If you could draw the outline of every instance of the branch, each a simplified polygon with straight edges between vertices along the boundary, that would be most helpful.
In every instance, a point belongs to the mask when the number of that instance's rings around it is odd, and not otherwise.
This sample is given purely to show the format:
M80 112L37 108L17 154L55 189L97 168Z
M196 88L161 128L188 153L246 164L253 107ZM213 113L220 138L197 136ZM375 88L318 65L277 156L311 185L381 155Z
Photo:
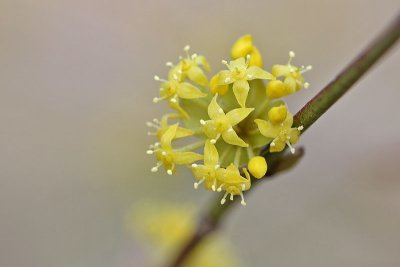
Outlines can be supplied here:
M365 49L332 81L304 106L294 117L294 126L298 126L303 125L304 129L303 132L313 124L320 117L345 93L351 88L351 86L363 76L367 70L381 58L396 42L400 36L400 13L393 22ZM203 215L200 220L198 228L196 232L189 241L182 249L169 267L179 267L196 247L202 239L219 227L222 219L232 207L238 203L237 198L233 201L221 205L219 199L214 200L212 206ZM277 153L269 153L267 146L260 154L268 159L268 171L267 176L269 177L280 171L281 162L283 157L289 157L284 151ZM299 150L293 157L300 157L304 150ZM252 183L252 187L256 186L260 180L253 179Z

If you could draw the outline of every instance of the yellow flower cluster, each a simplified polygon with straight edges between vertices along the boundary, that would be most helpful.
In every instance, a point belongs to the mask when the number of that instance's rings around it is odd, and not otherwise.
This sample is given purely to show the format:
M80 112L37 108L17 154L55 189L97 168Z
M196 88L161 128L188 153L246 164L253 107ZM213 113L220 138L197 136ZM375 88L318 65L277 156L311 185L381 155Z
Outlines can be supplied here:
M253 44L252 35L244 35L235 42L231 50L232 61L221 61L227 68L216 73L209 81L205 72L212 71L204 55L189 54L190 46L184 46L186 57L180 57L179 63L166 62L169 68L168 79L154 78L161 83L159 96L154 98L153 102L157 103L163 100L176 112L162 116L161 120L156 119L146 124L150 127L155 128L155 132L148 133L157 137L158 141L150 146L147 154L155 155L158 164L150 170L155 173L162 165L169 175L175 173L177 165L185 165L191 169L197 181L193 184L196 189L203 183L205 189L217 192L225 192L220 204L225 204L228 194L231 201L235 195L241 196L241 205L246 205L242 193L251 187L250 174L257 179L264 177L267 171L267 163L264 157L256 156L263 146L269 146L269 152L280 152L288 145L291 152L296 152L292 145L297 143L302 127L292 127L293 117L282 98L309 86L302 76L304 72L311 70L311 66L299 67L292 65L292 61L295 56L294 52L289 51L289 61L284 65L273 65L270 73L263 69L263 60L259 51ZM200 140L178 148L174 142L183 138L193 141L195 137Z

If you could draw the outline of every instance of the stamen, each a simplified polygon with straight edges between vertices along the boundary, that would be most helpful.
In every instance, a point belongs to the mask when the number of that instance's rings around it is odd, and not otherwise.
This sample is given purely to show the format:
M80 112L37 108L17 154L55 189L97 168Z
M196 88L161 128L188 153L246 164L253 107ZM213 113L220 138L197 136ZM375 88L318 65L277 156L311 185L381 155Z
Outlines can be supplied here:
M252 74L248 74L247 77L247 79L252 79L253 77L253 75Z
M160 81L160 80L159 76L155 75L154 78L155 81Z
M194 163L190 166L192 166L192 168L197 168L198 166L198 165Z
M310 65L308 65L308 66L304 68L304 69L300 71L301 74L306 72L312 70L312 66Z
M172 175L172 170L170 169L168 169L167 172L168 175Z
M186 52L190 50L190 46L188 45L187 44L184 48L185 53Z
M194 54L192 54L191 58L194 59L198 56L195 52Z
M242 192L240 192L241 200L241 205L246 206L246 201L245 203L244 197Z
M167 153L164 151L163 150L161 154L163 155L161 156L166 156Z
M201 184L205 181L205 177L203 177L199 182L195 182L194 185L194 189L198 189L198 186Z
M215 178L212 186L211 188L213 192L214 191L215 193L216 189L216 180Z
M230 200L233 201L233 194L231 192L230 196Z
M173 75L173 78L176 80L178 80L178 77L175 72Z
M225 184L222 184L218 187L217 192L221 192L223 187Z
M177 103L177 99L176 98L172 98L171 97L170 102L175 103Z
M228 77L226 78L225 78L224 82L226 83L230 83L231 79Z
M303 86L304 86L305 89L309 88L310 84L307 82L305 82Z
M159 167L163 164L161 162L157 162L157 165L155 167L151 168L151 172L157 172Z
M276 144L273 142L271 142L270 146L274 147Z
M221 200L220 204L221 203L222 206L226 201L226 198L228 194L228 192L226 192Z
M157 134L158 133L151 132L147 132L147 135L150 136L156 136Z
M204 126L206 123L202 118L200 121L200 124Z
M166 66L169 67L173 67L173 63L171 62L166 62Z
M242 191L246 190L245 189L245 184L243 183L241 187L242 187Z
M211 139L210 142L211 144L215 144L220 137L221 135L219 132L217 136L215 139Z
M214 168L216 171L219 167L220 169L220 164L219 166L218 164L214 166Z
M304 128L304 126L302 125L297 128L299 130L297 131L302 131Z
M228 62L225 60L220 61L223 63L221 64L228 65Z
M295 56L295 54L292 50L291 52L290 50L289 55L288 65L290 65L292 60Z
M292 147L289 141L286 142L286 143L290 149L291 153L294 154L295 152L295 148Z
M155 152L152 150L148 150L147 149L146 154L151 155Z

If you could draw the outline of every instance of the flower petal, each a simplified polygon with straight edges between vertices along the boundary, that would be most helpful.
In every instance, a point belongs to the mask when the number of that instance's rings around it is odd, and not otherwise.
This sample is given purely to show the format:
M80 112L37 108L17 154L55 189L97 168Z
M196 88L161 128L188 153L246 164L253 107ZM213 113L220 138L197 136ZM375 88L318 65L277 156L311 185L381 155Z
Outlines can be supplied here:
M248 95L249 89L249 83L245 80L238 80L234 82L233 87L233 91L236 99L241 107L245 107L245 103Z
M201 69L200 67L196 66L191 66L187 73L189 79L199 84L204 86L208 85L208 81L207 77Z
M204 151L204 164L208 166L210 166L208 165L214 166L219 164L219 155L215 145L211 144L212 143L208 140L205 144Z
M175 124L168 127L168 128L162 136L160 142L163 149L172 149L172 144L171 146L172 141L175 137L178 126L178 123Z
M192 152L181 152L173 151L171 152L170 152L172 159L174 163L183 165L185 164L189 164L199 160L203 159L203 156L200 154Z
M220 117L225 115L225 114L222 109L218 104L216 100L217 99L217 95L215 95L211 101L208 107L208 113L209 117L213 120L220 118Z
M206 71L210 72L211 70L211 68L207 60L204 56L200 55L200 56L195 57L194 62L198 65L202 65Z
M191 84L186 82L183 83L180 83L177 88L177 94L180 98L189 99L194 99L199 98L207 96L197 88Z
M265 79L270 80L274 78L274 76L270 73L264 70L257 66L250 66L246 71L247 76L247 80L260 79Z
M257 125L262 135L268 138L273 138L277 137L277 130L268 122L264 120L258 119L254 120L254 121Z
M245 59L244 57L241 57L237 59L229 62L229 70L231 71L235 71L237 69L241 70L242 69L246 68L246 64Z
M194 133L193 131L185 128L179 127L178 126L175 137L176 139L185 137L193 135Z
M248 144L243 141L231 127L230 129L222 133L222 137L225 142L229 144L244 147L248 147Z
M233 126L237 124L246 118L254 109L255 108L239 108L229 111L226 115L230 125Z
M232 74L231 72L227 70L222 70L224 71L220 71L216 76L218 77L216 81L216 84L219 85L225 85L230 84L235 81L234 80L231 76L232 76Z
M282 76L286 76L290 75L290 68L286 65L274 65L272 68L272 75L274 75L276 77Z
M273 141L270 145L270 152L279 152L283 150L285 148L286 144L286 143L278 138L274 139ZM273 143L276 145L272 146L271 144Z

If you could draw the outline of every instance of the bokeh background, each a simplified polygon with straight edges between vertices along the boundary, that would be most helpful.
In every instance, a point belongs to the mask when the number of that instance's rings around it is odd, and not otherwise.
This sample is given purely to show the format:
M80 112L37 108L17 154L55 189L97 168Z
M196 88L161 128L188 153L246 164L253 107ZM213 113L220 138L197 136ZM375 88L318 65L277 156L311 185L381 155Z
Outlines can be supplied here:
M63 0L0 0L0 266L15 267L141 266L150 255L143 247L143 240L131 235L125 219L127 211L144 199L191 203L200 209L205 207L212 194L203 190L193 191L192 177L182 170L180 177L168 177L164 173L153 174L148 171L155 162L145 152L147 145L153 141L146 133L145 121L159 116L168 109L162 104L152 104L151 99L157 94L159 85L152 80L153 74L166 75L165 61L177 61L184 45L190 44L195 52L206 55L215 71L221 68L220 60L228 58L231 45L236 38L245 33L251 33L264 56L266 68L276 63L286 63L288 50L296 51L295 64L313 64L314 70L305 76L312 87L287 99L292 113L296 111L324 85L400 11L398 0L276 1L211 1ZM399 70L400 54L397 45L348 93L303 136L301 143L306 149L306 156L295 169L258 187L247 196L248 207L235 209L227 219L223 233L233 244L237 255L246 266L400 266L400 177Z

